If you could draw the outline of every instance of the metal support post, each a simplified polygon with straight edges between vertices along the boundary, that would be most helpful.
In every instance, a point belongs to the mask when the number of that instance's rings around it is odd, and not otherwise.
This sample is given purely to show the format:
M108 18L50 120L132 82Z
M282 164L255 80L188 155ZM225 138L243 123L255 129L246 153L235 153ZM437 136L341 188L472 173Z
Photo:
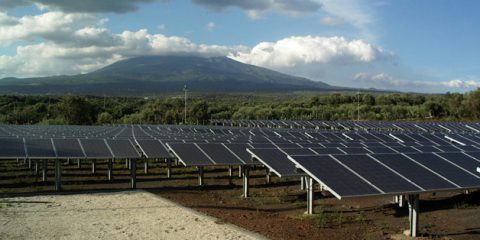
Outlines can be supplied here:
M266 183L269 184L271 183L271 178L270 169L268 168L266 168Z
M250 170L248 166L244 166L243 171L241 171L243 174L243 196L244 198L248 198L249 196L249 170Z
M166 159L167 165L167 178L169 178L170 180L171 176L171 166L172 164L171 159Z
M80 169L81 167L81 160L79 159L77 159L77 168Z
M301 190L306 190L306 176L301 176L300 180L301 178L301 181L300 186Z
M47 181L47 175L48 167L48 163L46 159L43 159L42 174L42 180L43 182Z
M232 177L233 175L233 167L231 166L229 166L229 177Z
M144 173L147 174L148 174L148 159L147 158L143 159L145 160L144 163Z
M198 180L199 186L203 186L204 184L204 168L201 166L197 167L198 169Z
M408 234L412 237L418 236L419 226L419 194L414 194L416 195L410 195L408 196L409 214L410 234Z
M241 178L243 176L242 171L242 167L240 164L239 169L239 178Z
M108 159L108 161L107 168L108 168L107 172L108 176L108 180L111 181L113 177L113 163L112 159Z
M59 159L55 159L55 189L56 191L60 191L61 189L61 166L60 161Z
M306 177L307 185L307 214L312 215L310 214L314 214L314 186L313 178L309 177Z
M96 170L96 160L92 160L92 167L91 171L92 169L92 174L95 174Z
M131 178L131 187L132 189L136 189L136 160L132 159L129 159L130 164Z

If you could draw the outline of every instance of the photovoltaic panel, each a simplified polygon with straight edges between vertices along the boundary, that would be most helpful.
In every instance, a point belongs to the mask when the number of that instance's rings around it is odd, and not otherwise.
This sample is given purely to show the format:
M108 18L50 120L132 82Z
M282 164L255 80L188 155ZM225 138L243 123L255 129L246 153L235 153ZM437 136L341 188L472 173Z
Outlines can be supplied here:
M167 146L171 149L173 153L177 158L180 161L186 166L212 166L216 164L198 148L195 144L191 143L167 143Z
M374 153L377 154L392 153L396 153L393 149L386 147L368 147L368 151L369 150Z
M461 167L471 173L476 175L480 177L480 173L476 171L477 167L480 167L480 161L477 160L468 155L464 153L435 153L438 155Z
M158 140L146 140L142 139L142 140L137 139L137 142L141 150L146 157L151 159L156 158L171 158L172 156L171 154L162 143Z
M321 143L324 147L329 148L345 147L346 146L339 143Z
M450 190L458 188L453 184L445 180L441 177L432 172L407 158L407 157L400 154L378 154L374 155L371 155L372 157L413 182L422 188L426 190Z
M277 148L276 146L271 143L251 143L250 146L251 144L253 148Z
M454 146L448 145L442 145L438 146L434 146L444 152L456 152L461 151L460 149Z
M251 148L251 146L247 144L237 143L233 143L229 144L223 144L243 161L243 162L248 163L252 163L251 154L247 152L247 148Z
M469 152L473 152L480 151L480 149L470 145L465 145L467 146L455 146L460 149L462 150L460 151Z
M132 159L141 157L138 151L131 141L127 139L107 139L107 144L110 148L115 158L127 159L132 158Z
M26 156L24 143L22 138L0 138L0 159L8 159L25 158Z
M86 157L81 147L78 139L71 138L69 139L53 139L53 143L54 143L58 158L82 158Z
M281 177L290 176L298 176L302 175L298 173L294 164L287 157L287 155L278 149L247 149L247 151L251 153L253 157L269 168L274 173Z
M398 193L417 192L422 190L411 183L406 180L399 175L391 171L387 168L377 162L373 159L367 155L333 155L333 157L341 162L357 173L371 183L386 193Z
M423 153L417 153L415 154L405 154L409 157L421 164L437 173L446 178L457 185L463 188L474 187L480 187L480 179L467 173L467 172L446 161L438 156L433 154Z
M417 150L409 146L404 146L400 147L392 146L393 147L389 147L391 148L398 152L399 153L416 153L420 151L418 150Z
M321 155L328 154L345 154L344 152L337 148L331 148L333 147L327 148L321 148L315 147L317 148L309 148L317 154Z
M280 149L288 155L310 155L315 154L314 152L307 148L282 148Z
M27 151L27 154L28 158L40 158L49 159L56 158L56 156L54 148L51 139L25 139L25 143Z
M366 149L367 148L360 147L356 147L348 148L350 147L346 147L342 148L338 148L341 150L347 153L348 154L363 154L372 153Z
M227 149L224 145L217 143L201 143L203 144L198 144L196 145L204 151L216 164L217 165L242 165L244 164L239 157L238 157L233 153Z
M414 148L419 150L420 152L424 153L441 152L442 152L441 150L433 146L415 146Z
M105 142L104 139L80 139L81 146L82 146L85 152L85 154L87 158L91 158L108 159L113 157L113 156L111 152Z
M296 155L288 157L293 161L299 165L301 169L310 175L317 181L327 186L330 190L337 198L366 196L383 194L378 190L369 184L339 163L328 155L313 155L309 156L305 155L300 156Z

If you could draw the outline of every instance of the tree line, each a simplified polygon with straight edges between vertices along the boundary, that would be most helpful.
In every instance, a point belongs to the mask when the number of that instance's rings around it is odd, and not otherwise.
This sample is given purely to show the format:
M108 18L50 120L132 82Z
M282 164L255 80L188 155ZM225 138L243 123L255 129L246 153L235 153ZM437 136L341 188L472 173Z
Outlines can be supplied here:
M447 120L477 120L480 115L480 89L465 93L452 93L428 95L403 93L378 94L366 93L353 93L307 94L251 95L223 95L219 96L199 95L188 100L186 123L191 124L207 124L210 119L268 119L291 120ZM130 98L83 96L0 96L0 122L11 124L63 124L82 125L105 124L179 124L184 123L184 100L179 97Z

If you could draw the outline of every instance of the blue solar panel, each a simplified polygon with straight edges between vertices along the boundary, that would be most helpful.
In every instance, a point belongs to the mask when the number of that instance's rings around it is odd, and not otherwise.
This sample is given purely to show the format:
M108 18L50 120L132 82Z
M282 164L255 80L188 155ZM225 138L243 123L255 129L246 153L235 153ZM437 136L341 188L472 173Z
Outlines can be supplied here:
M475 159L468 155L466 155L471 153L436 153L440 156L463 168L473 174L480 176L480 173L476 171L477 167L480 167L480 161ZM478 154L479 152L475 153L473 154Z
M78 139L53 139L53 143L54 143L58 158L83 158L86 156L85 155L81 147Z
M297 176L301 175L296 171L295 165L288 159L286 154L278 149L248 149L252 156L258 160L276 174L281 177L288 176Z
M402 155L398 154L379 154L371 156L373 157L390 168L413 182L419 186L426 190L447 190L456 189L457 187L451 183L447 181L423 167L412 161L406 157Z
M377 162L370 157L366 155L334 155L333 157L337 159L344 164L357 173L362 176L371 183L386 193L396 193L417 192L421 190L403 178L399 175L391 171L387 168Z
M446 161L438 156L433 154L423 153L418 153L414 154L407 154L407 156L444 177L461 187L465 188L470 187L476 187L480 186L480 179L469 174L465 171Z
M191 143L167 143L168 147L171 149L174 154L184 165L189 166L212 166L216 164L198 148L195 144Z
M27 154L29 158L40 158L49 159L56 158L56 156L54 148L51 139L26 139L25 145L26 145L27 150Z
M0 138L0 158L4 159L8 159L25 158L26 156L24 143L22 138Z
M338 198L349 197L353 197L373 195L378 195L382 193L346 168L329 156L325 155L303 156L294 156L289 157L295 162L306 172L315 179L329 188Z
M242 160L230 151L223 145L218 143L205 143L201 144L196 145L204 151L215 163L217 165L242 165L245 163Z

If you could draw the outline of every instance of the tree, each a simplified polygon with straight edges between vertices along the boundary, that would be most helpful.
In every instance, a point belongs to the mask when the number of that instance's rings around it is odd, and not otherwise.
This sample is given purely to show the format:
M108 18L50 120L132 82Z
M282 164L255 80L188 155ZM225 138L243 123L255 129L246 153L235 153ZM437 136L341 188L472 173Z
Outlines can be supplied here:
M64 119L67 124L78 125L88 125L93 123L96 119L96 112L94 106L88 102L85 98L79 97L66 97L58 103L58 116Z

